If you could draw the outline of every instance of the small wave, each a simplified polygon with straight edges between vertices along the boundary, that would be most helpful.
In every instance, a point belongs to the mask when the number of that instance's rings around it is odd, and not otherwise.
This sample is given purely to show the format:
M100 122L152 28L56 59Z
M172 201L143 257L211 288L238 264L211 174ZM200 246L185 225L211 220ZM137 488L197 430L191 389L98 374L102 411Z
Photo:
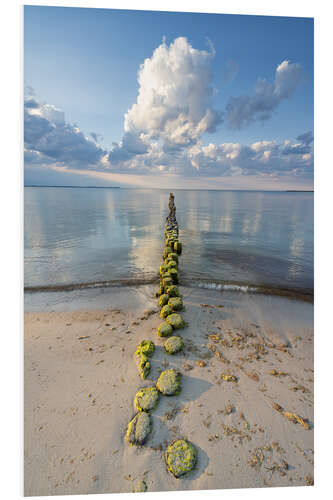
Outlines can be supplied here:
M133 278L110 280L92 282L88 282L67 284L41 285L39 286L28 286L24 287L24 292L31 292L29 293L38 292L56 292L69 291L92 288L105 288L110 287L133 286L137 286L149 284L153 284L158 282L158 278L153 277L151 278Z
M220 283L210 282L212 283L193 282L192 286L200 288L219 290L224 291L222 290L234 291L238 291L242 292L247 293L251 292L254 293L258 291L258 287L254 286L247 285Z
M293 289L286 288L275 286L259 285L239 283L221 282L201 281L197 280L189 281L186 280L183 285L194 288L199 288L215 290L223 292L226 291L231 291L245 293L272 295L292 298L313 303L313 290Z

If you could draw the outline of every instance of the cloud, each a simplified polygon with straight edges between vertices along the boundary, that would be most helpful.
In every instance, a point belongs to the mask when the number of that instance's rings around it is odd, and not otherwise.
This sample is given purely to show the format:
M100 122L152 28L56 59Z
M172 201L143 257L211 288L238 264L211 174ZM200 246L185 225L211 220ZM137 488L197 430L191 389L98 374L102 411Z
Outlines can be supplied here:
M31 88L25 94L25 166L84 170L104 174L164 178L223 178L266 176L277 178L283 176L311 178L313 174L313 135L311 131L298 135L295 140L287 139L280 143L262 140L247 144L236 142L207 143L208 134L214 133L223 120L222 113L214 109L215 89L212 82L212 61L216 52L211 44L208 51L194 49L185 37L180 37L168 46L165 41L141 65L138 74L139 85L137 99L124 116L124 133L121 141L113 144L110 150L103 149L99 143L100 135L91 131L88 137L75 125L67 123L63 111L50 104L41 104ZM284 61L277 68L274 83L269 83L265 80L258 81L253 97L243 96L230 100L227 107L227 120L229 125L239 129L253 121L268 119L281 101L290 97L296 89L302 73L301 66ZM226 80L236 73L236 65L231 62L227 67Z
M33 90L29 86L24 101L24 130L25 154L25 163L31 163L40 164L44 163L48 165L52 163L57 165L69 167L93 168L97 166L106 152L92 140L83 134L77 126L66 123L64 114L61 110L50 104L41 104L37 99Z
M302 77L302 68L299 64L290 62L285 60L276 68L275 80L273 84L269 83L266 79L259 79L255 87L253 96L242 96L230 98L226 107L226 116L228 126L233 129L240 129L255 121L265 121L271 118L273 113L282 101L290 98L295 91Z
M146 59L140 67L138 74L138 80L139 88L137 100L125 115L124 124L125 132L140 137L144 136L146 140L160 140L166 149L175 149L193 145L194 142L206 132L213 133L222 121L222 113L213 109L213 103L216 91L212 83L212 62L215 52L211 45L209 52L205 50L198 50L192 47L185 37L178 37L168 46L164 39L160 46L156 48L151 57Z

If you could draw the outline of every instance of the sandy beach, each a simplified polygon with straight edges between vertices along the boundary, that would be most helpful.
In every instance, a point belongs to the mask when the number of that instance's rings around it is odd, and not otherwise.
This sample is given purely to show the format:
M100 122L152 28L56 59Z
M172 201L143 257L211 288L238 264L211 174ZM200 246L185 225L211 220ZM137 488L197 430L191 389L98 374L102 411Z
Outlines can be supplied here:
M25 489L26 496L41 495L134 492L140 480L144 480L149 491L310 485L313 481L313 304L277 297L180 287L186 310L181 314L189 326L181 332L185 345L184 352L171 356L164 351L162 338L157 337L156 329L161 320L155 296L156 286L149 285L134 289L127 287L106 290L102 300L73 301L69 291L43 313L30 306L25 314ZM178 396L161 396L157 407L152 413L153 430L143 447L131 447L125 440L127 424L134 415L133 402L135 394L141 387L152 386L163 369L175 368L182 373L182 390ZM180 480L175 478L166 470L164 454L167 445L176 438L186 438L198 449L198 462L195 470ZM139 376L133 354L142 339L153 340L156 349L151 359L152 369L148 379L142 380ZM90 296L98 295L96 291L90 291ZM301 417L298 421L291 414Z

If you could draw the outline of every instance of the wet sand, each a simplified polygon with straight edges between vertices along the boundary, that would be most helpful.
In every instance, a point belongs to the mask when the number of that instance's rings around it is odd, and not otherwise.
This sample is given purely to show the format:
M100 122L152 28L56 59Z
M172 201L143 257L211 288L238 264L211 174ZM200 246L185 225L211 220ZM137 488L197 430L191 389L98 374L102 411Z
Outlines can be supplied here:
M39 312L36 303L25 316L25 495L47 495L128 492L134 491L138 481L144 479L149 491L307 485L313 481L313 304L284 298L180 287L186 309L181 315L190 325L180 332L185 344L184 353L169 356L163 349L163 339L156 336L156 328L161 321L153 284L136 289L126 288L84 294L75 302L69 292L60 296L49 294L49 311ZM153 430L145 445L139 448L131 447L124 439L128 422L134 415L133 400L138 388L154 384L161 370L174 367L182 373L182 391L178 396L162 397L152 414ZM167 444L180 437L190 440L198 450L197 468L183 479L176 479L167 471L163 455ZM156 348L152 360L152 370L148 380L140 379L132 354L142 339L154 340ZM305 425L288 420L283 411L295 413L303 419ZM223 374L236 377L235 382L223 380Z

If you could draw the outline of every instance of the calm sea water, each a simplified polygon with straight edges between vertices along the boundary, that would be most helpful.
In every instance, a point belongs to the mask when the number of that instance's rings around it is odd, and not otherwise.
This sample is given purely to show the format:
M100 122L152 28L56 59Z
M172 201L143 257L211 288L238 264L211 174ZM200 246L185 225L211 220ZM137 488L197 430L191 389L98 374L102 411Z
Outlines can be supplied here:
M74 188L26 188L25 194L24 242L25 246L25 288L36 289L55 285L64 286L88 285L146 282L157 278L163 246L163 228L167 213L169 190ZM185 284L208 287L257 286L292 289L309 292L313 292L313 193L250 192L175 190L176 213L184 249L181 264L182 279Z

